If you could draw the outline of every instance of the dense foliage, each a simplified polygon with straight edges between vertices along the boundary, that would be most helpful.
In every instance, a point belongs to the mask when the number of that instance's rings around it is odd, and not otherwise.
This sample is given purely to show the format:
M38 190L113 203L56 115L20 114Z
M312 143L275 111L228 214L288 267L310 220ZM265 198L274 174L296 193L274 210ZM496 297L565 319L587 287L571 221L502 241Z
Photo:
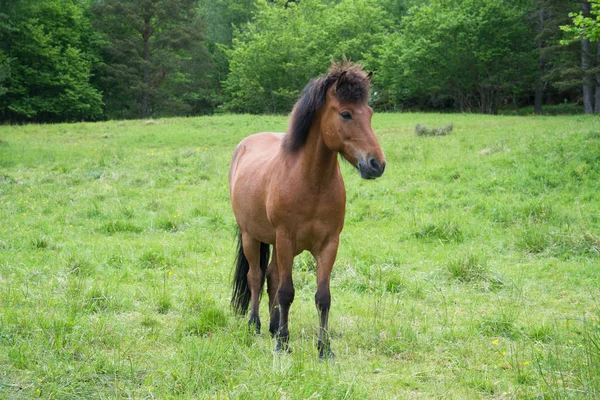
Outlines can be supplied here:
M0 16L0 33L2 37L0 52L0 80L4 94L0 96L0 119L5 120L37 120L50 121L67 119L94 118L102 116L102 95L91 82L93 65L100 62L96 51L95 34L81 4L75 0L15 0L2 5Z
M104 0L95 2L92 7L97 28L107 40L103 46L104 62L101 76L107 111L116 116L145 118L152 115L159 115L167 113L200 113L211 107L210 100L210 91L204 90L205 72L212 68L203 40L203 20L198 16L196 0L132 0L125 2L118 0Z
M563 30L574 34L574 37L578 37L582 35L588 39L596 41L600 40L600 0L589 0L589 7L578 13L571 13L570 15L573 20L573 25L567 25L563 27Z
M504 99L525 93L531 88L536 64L531 50L533 34L531 26L523 24L524 13L516 0L512 6L507 6L504 0L492 0L488 1L466 0L453 4L443 0L433 0L427 5L412 9L404 19L401 30L391 37L380 50L382 57L377 57L382 63L378 73L380 86L388 90L390 102L395 105L403 101L415 102L422 108L455 108L461 111L477 111L494 114Z
M287 113L308 80L323 73L332 59L347 58L361 63L374 72L373 106L379 109L437 110L494 113L535 105L535 113L543 113L542 106L567 103L584 104L587 112L600 111L600 70L597 17L599 1L559 0L456 0L451 2L442 0L242 0L0 0L0 121L11 122L35 121L39 122L96 119L144 118L174 115L193 115L223 111L259 113Z
M228 53L230 64L230 73L225 83L225 88L231 97L225 107L234 111L255 112L278 112L289 110L297 98L301 90L311 78L327 69L331 60L346 57L353 60L362 60L372 47L382 45L387 30L385 26L386 16L382 9L369 0L342 0L333 5L319 0L305 0L287 5L271 6L263 1L252 23L234 39L232 48Z

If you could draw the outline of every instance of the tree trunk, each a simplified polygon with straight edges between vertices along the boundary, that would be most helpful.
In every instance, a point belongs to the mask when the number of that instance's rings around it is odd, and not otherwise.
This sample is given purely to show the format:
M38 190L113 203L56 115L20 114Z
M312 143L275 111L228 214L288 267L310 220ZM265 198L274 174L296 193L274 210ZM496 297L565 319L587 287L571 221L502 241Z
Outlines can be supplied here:
M600 73L597 73L596 76L595 100L595 107L594 109L595 113L600 113ZM599 41L597 49L596 62L596 67L600 69L600 43Z
M534 103L534 115L542 115L543 96L544 92L543 83L543 77L545 62L542 57L542 50L544 47L544 41L540 38L538 41L538 75L536 78L536 83ZM544 6L540 8L539 23L539 28L540 34L543 32L545 24L545 15L546 11Z
M593 99L593 91L594 83L592 77L589 73L591 56L591 48L589 39L585 38L582 38L582 58L583 86L583 93L584 109L586 114L590 114L594 112ZM590 15L590 3L587 1L583 1L582 6L583 14L587 16Z
M144 119L148 117L149 106L150 76L149 66L150 60L150 48L149 44L151 33L151 25L150 27L151 20L149 16L144 17L144 31L142 32L143 44L143 84L141 100L141 118Z

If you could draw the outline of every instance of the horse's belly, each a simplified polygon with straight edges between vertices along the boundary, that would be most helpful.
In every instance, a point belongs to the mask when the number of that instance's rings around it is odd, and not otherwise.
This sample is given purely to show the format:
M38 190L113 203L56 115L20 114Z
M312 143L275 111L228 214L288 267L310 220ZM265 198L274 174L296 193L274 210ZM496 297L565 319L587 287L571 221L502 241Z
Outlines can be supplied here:
M235 218L241 231L247 233L251 236L264 243L275 244L275 231L267 217L266 210L263 203L255 199L259 197L247 192L241 193L233 194L232 201Z

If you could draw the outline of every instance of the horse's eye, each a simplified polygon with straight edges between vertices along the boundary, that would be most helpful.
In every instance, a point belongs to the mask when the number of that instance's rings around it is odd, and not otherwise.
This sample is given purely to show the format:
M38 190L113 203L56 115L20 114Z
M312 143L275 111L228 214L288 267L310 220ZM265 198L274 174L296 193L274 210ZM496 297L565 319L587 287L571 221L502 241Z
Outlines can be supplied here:
M350 112L346 111L345 111L340 114L343 119L346 120L351 120L352 118L352 114Z

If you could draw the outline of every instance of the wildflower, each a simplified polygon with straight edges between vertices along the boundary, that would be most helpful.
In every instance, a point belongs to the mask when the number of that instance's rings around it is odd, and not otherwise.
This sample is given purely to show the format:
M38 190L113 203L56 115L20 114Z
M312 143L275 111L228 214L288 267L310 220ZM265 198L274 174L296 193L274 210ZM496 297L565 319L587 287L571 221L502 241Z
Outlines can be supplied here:
M525 365L529 365L531 363L528 361L526 361L521 364Z
M573 341L571 340L567 341L570 343L568 344L573 344Z
M493 341L492 344L497 345L498 344L500 340L498 339L497 339Z

